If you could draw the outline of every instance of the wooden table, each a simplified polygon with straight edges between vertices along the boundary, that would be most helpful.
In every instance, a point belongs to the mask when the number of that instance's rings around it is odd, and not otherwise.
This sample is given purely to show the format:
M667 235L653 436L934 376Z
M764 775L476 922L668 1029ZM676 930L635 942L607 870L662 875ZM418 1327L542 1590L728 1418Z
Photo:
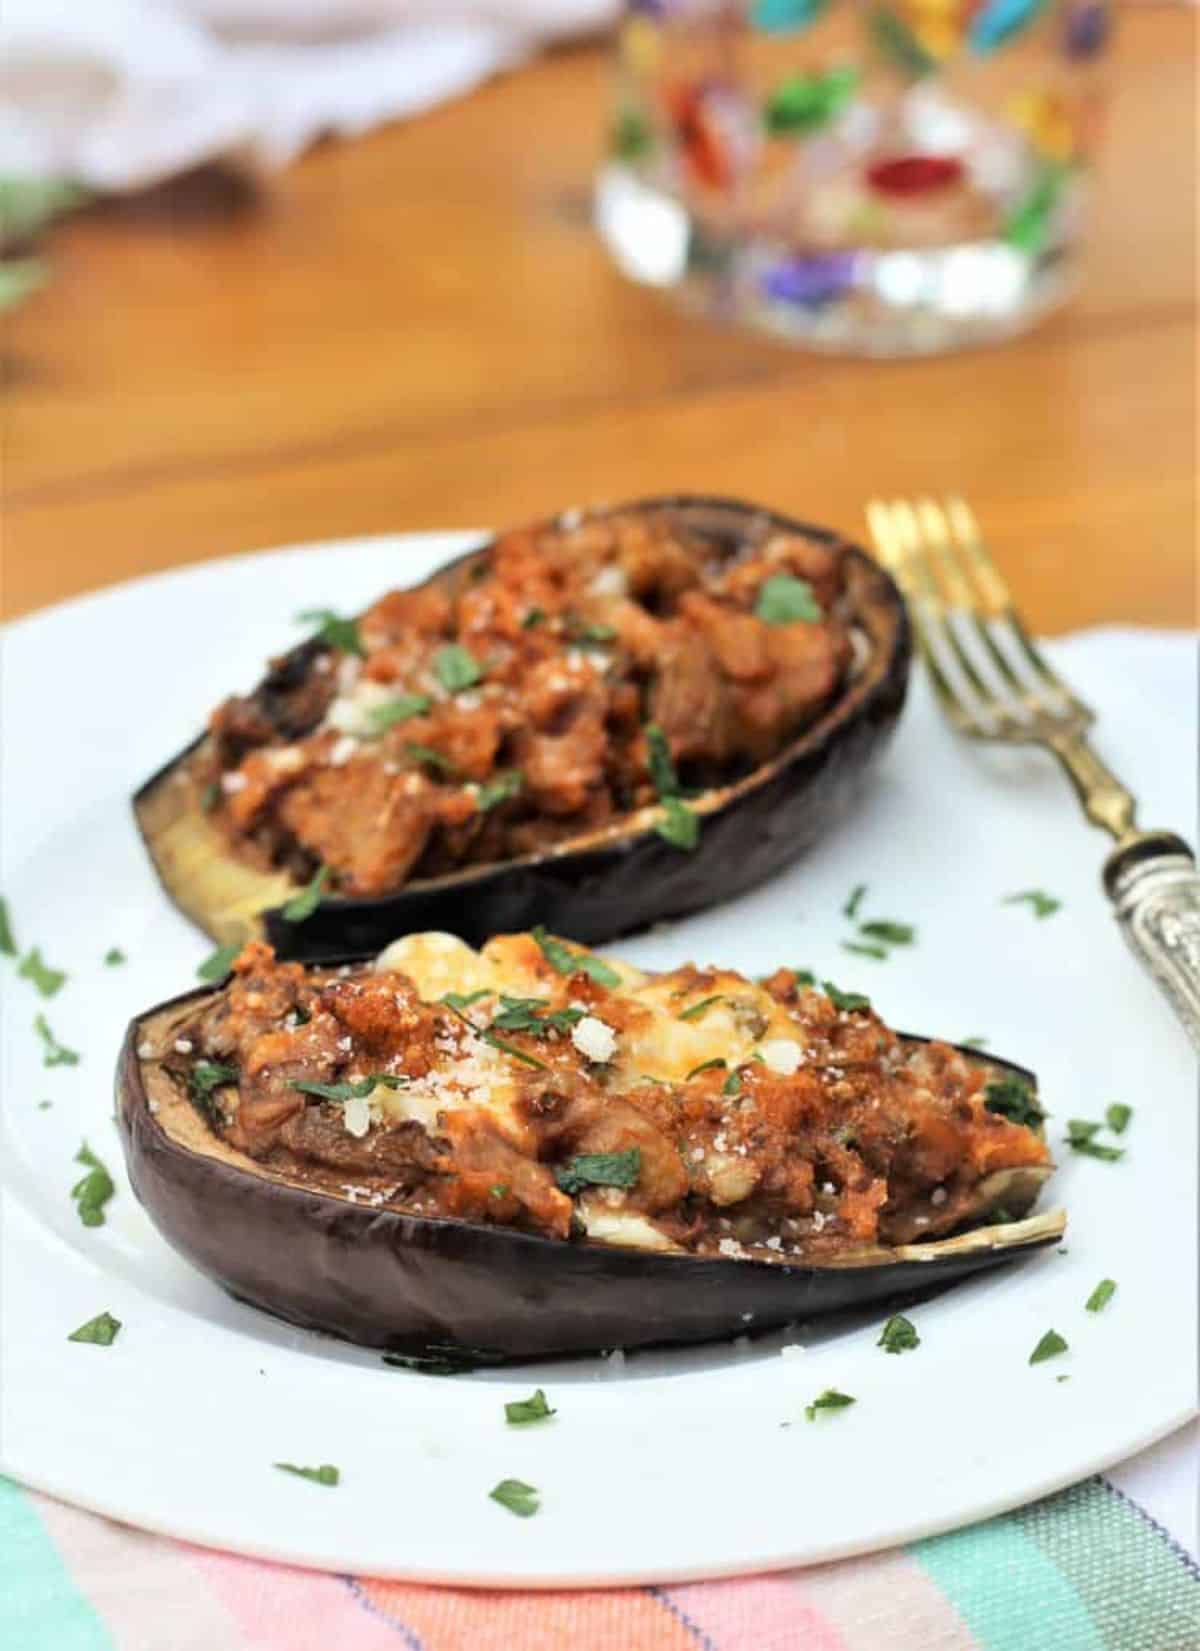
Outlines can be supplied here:
M600 50L567 50L434 114L353 143L325 145L252 199L227 188L176 186L141 202L99 207L62 228L51 245L57 278L5 324L7 480L3 522L6 608L13 614L131 575L281 542L422 527L503 524L574 502L688 488L745 494L858 534L868 493L958 488L971 496L1034 623L1049 631L1108 620L1187 624L1193 616L1195 418L1193 16L1187 8L1153 8L1123 17L1110 135L1099 176L1085 285L1076 303L1033 335L998 350L896 364L818 358L682 318L661 295L625 284L611 269L589 226L589 189L608 92Z

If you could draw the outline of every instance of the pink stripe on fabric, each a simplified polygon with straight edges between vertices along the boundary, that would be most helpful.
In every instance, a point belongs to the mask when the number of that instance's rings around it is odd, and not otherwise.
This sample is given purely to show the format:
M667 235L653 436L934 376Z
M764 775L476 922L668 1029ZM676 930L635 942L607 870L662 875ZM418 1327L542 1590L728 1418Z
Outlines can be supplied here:
M109 1521L39 1494L28 1494L76 1587L100 1615L116 1651L222 1651L241 1651L242 1642L234 1619L193 1568L186 1550L174 1542Z
M195 1568L236 1621L241 1636L231 1644L239 1651L418 1651L419 1641L365 1607L361 1594L342 1577L265 1563L221 1552L190 1547L185 1550ZM227 1651L225 1646L210 1645L206 1651Z
M892 1551L790 1574L795 1594L818 1612L840 1636L846 1651L939 1651L982 1651L981 1644L956 1612L953 1604L918 1563L900 1551Z
M660 1597L676 1606L715 1651L852 1651L850 1647L816 1603L810 1604L798 1597L791 1573L721 1582L686 1584L657 1590Z

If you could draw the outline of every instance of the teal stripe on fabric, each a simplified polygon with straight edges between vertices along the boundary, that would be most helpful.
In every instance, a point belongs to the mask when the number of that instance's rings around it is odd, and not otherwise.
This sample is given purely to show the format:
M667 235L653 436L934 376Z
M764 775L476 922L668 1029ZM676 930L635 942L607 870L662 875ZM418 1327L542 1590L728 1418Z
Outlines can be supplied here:
M1029 1539L1011 1517L1003 1516L983 1524L916 1543L906 1550L947 1596L980 1645L982 1651L1108 1651L1104 1641L1073 1589L1036 1543Z
M0 1475L0 1598L5 1602L0 1613L0 1638L6 1651L115 1651L114 1643L103 1623L77 1589L26 1493L12 1481Z

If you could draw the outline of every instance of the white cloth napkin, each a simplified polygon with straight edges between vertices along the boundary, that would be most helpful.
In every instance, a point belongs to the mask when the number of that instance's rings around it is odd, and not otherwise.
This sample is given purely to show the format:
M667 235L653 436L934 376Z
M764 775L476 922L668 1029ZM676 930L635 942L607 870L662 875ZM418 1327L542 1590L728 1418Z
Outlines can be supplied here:
M258 171L281 167L322 134L354 136L386 120L417 113L467 90L556 37L597 28L615 15L616 0L5 0L0 28L0 175L69 178L101 191L135 190L203 162L220 160Z

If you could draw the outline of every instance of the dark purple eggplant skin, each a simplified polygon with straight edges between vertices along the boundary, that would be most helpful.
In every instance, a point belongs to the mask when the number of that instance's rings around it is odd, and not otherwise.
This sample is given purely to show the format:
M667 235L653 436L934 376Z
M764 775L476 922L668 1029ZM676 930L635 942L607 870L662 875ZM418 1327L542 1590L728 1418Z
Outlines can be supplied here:
M293 1324L373 1348L403 1350L455 1345L509 1359L714 1340L938 1289L985 1268L1008 1264L1059 1240L1054 1234L1009 1251L989 1250L919 1262L813 1267L640 1252L586 1241L562 1241L489 1225L412 1217L290 1185L192 1151L167 1135L150 1112L138 1052L145 1020L211 995L208 990L187 994L136 1018L125 1037L116 1073L116 1111L130 1182L160 1233L179 1253L237 1298ZM1036 1083L1028 1070L988 1054L987 1064Z
M675 510L690 529L733 542L752 525L799 534L842 550L868 598L882 634L864 680L853 685L772 761L720 789L719 804L702 814L700 842L690 853L670 845L650 826L589 846L488 865L471 866L436 880L416 881L382 896L325 899L303 923L290 922L279 907L262 913L264 934L281 958L314 961L338 953L361 957L375 954L401 934L433 930L451 931L476 946L495 933L524 931L538 924L591 946L728 900L765 881L802 855L853 810L872 765L882 756L904 706L912 647L910 625L902 596L889 575L865 553L835 533L738 500L680 495L634 501L619 510ZM287 686L312 658L311 642L281 660L259 690L270 695ZM134 799L135 806L190 752L191 745L145 783ZM481 554L475 550L447 565L442 573Z

